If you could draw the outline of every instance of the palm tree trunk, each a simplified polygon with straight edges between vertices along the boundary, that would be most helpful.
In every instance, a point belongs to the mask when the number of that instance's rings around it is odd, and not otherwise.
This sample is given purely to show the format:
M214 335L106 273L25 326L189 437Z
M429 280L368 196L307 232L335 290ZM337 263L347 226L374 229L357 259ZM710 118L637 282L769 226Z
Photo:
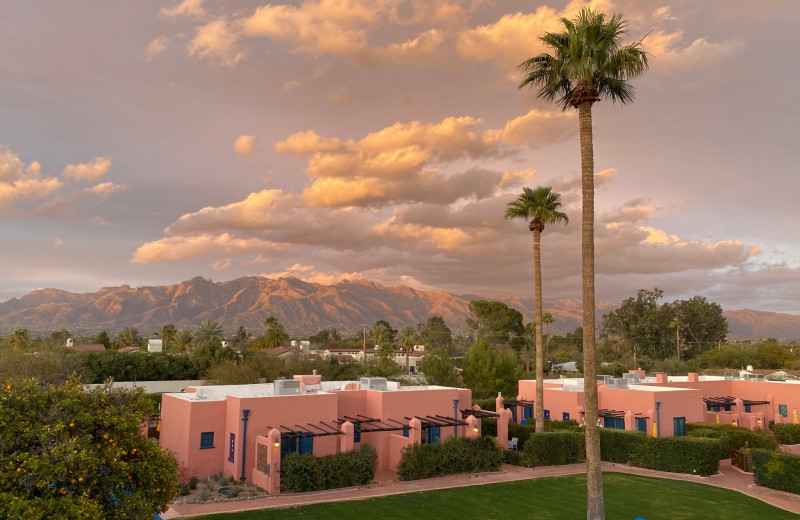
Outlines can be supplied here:
M594 173L591 101L585 101L578 106L580 137L582 183L582 281L583 316L584 392L587 486L587 520L604 520L605 516L604 508L598 420L598 396L595 353L595 310L594 261Z
M535 348L536 364L535 368L536 374L535 419L535 432L544 432L543 384L543 352L542 329L542 301L540 243L540 231L537 227L533 232L534 281L535 285Z

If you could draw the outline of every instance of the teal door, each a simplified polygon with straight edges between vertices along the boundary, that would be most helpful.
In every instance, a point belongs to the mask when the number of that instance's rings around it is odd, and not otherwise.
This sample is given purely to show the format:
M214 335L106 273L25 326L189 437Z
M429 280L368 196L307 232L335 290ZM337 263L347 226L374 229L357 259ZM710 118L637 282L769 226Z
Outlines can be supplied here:
M685 417L676 417L673 419L674 429L674 436L686 436L686 421Z

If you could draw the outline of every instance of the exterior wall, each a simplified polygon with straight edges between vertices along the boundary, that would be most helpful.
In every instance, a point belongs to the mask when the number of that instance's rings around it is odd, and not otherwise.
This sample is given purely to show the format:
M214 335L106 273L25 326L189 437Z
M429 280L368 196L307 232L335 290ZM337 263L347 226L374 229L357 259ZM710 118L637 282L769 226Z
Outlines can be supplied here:
M173 452L181 468L187 468L188 476L207 477L223 469L221 455L225 448L224 434L225 430L225 401L200 401L192 402L165 393L162 399L162 417L170 417L168 421L162 420L160 439L161 446ZM214 432L214 447L209 449L200 449L201 432Z

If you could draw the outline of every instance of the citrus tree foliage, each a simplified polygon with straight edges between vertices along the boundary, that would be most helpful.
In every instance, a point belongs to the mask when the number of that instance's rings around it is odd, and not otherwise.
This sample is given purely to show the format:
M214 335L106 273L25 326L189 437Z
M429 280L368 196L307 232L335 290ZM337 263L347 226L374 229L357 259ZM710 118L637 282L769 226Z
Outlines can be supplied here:
M47 386L32 378L17 384L7 383L0 393L0 518L34 520L43 519L152 519L154 513L164 511L177 492L178 468L172 455L158 446L157 441L140 436L140 423L152 410L152 406L143 396L141 390L127 391L108 387L86 392L75 378L60 386Z

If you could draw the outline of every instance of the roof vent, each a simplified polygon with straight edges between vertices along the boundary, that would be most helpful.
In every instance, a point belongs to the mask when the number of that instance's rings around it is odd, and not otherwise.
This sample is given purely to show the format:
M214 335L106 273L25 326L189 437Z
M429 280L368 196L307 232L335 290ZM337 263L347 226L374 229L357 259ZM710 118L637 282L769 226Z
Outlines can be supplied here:
M274 388L275 390L274 395L300 395L300 381L292 379L286 379L284 380L278 380L274 381Z

